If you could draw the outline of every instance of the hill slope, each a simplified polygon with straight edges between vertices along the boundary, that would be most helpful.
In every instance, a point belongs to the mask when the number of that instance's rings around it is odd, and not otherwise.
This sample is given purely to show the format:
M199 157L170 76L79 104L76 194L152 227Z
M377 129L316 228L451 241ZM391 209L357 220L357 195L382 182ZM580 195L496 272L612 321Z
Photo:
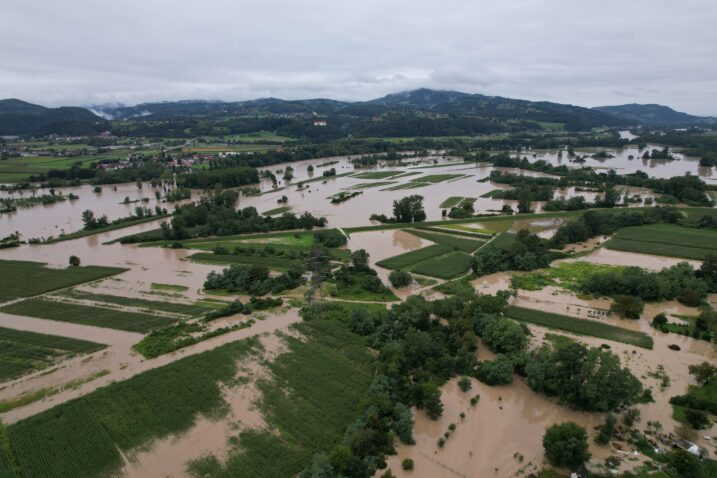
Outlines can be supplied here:
M702 117L696 116L677 111L667 106L656 104L623 104L625 105L606 106L596 107L592 110L609 114L621 119L632 122L650 126L666 126L670 125L679 126L687 126L714 123L716 118Z
M15 99L0 100L0 135L32 135L63 134L78 135L94 133L107 128L107 122L87 109L79 107L70 107L48 108Z

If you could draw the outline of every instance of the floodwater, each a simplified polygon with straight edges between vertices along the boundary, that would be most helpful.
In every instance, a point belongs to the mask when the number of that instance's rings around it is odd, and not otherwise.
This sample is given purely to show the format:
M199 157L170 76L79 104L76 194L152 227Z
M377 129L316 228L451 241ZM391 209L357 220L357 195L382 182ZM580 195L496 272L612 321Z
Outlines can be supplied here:
M590 167L607 170L613 169L619 174L629 174L641 170L652 177L667 178L675 176L681 176L687 173L699 176L705 181L717 181L717 172L712 168L699 166L699 158L690 157L676 151L672 152L676 160L641 159L645 151L662 150L665 146L653 144L648 144L646 149L640 150L636 145L631 145L624 148L579 148L575 149L576 156L586 156L584 163L573 162L568 156L567 149L535 150L522 151L518 156L525 157L531 162L538 160L543 160L556 166L565 165L578 168L583 167ZM595 158L591 156L600 151L604 151L613 156L612 158Z
M171 203L156 199L155 190L165 195L163 187L152 188L150 182L145 182L140 189L136 183L128 183L112 185L101 185L102 193L95 193L92 185L55 188L55 192L67 196L71 193L79 197L79 199L62 201L46 205L39 205L29 208L21 208L11 213L0 214L0 232L2 237L17 231L21 233L23 239L57 237L64 233L74 232L83 229L82 214L85 210L92 210L97 218L105 214L111 220L136 214L134 209L139 206L151 209L153 214L156 206L172 211L176 205L190 201L192 199ZM28 190L22 191L0 191L0 197L28 198L32 196L32 192ZM50 194L49 189L37 189L37 195ZM199 198L200 193L194 190L193 199ZM130 203L124 203L125 198L129 198Z
M590 254L577 260L607 265L624 266L635 266L654 271L658 271L664 268L673 266L682 262L686 262L697 268L701 265L701 261L699 261L638 253L621 251L609 249L605 247L601 247ZM573 259L565 259L569 261Z

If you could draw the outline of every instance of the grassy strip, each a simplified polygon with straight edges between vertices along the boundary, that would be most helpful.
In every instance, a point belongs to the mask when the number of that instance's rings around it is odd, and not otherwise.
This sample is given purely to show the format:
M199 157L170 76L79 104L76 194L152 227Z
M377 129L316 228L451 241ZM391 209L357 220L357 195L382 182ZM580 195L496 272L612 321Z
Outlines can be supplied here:
M354 190L359 189L366 189L370 188L387 186L395 183L395 181L375 181L377 182L363 183L358 184L350 187L348 189Z
M103 278L124 272L128 269L95 266L75 267L70 267L66 269L56 269L48 268L44 263L21 261L0 260L0 301L5 301L42 294L51 291Z
M0 381L4 381L48 367L64 356L91 353L103 349L105 345L82 340L5 328L0 327Z
M343 173L332 176L319 176L309 179L304 180L297 182L297 186L302 186L306 184L321 181L325 181L331 179L348 176L354 174L353 172L346 172L348 173ZM278 190L268 191L269 192L275 192Z
M0 402L0 413L4 413L14 409L22 407L43 399L54 395L62 391L72 390L77 388L84 384L111 373L109 370L100 370L92 375L71 381L58 386L44 388L22 395L15 399Z
M485 241L469 239L448 233L437 233L416 229L411 229L408 232L421 238L440 244L444 245L452 249L470 253L474 252L483 245Z
M457 229L453 227L448 227L444 228L427 226L429 227L417 227L416 229L436 232L444 234L448 234L459 235L466 237L470 237L476 239L492 239L493 236L490 234L482 233L477 229L473 230L477 232L471 232L471 229Z
M450 247L440 244L436 244L385 259L376 263L378 266L389 269L405 269L420 262L446 253L450 251Z
M293 208L290 206L283 206L275 208L262 212L263 217L264 216L268 216L279 215L289 211Z
M422 176L422 177L410 180L410 181L415 182L427 183L434 184L450 180L460 178L466 175L460 174L445 174L438 174Z
M171 213L164 215L155 215L122 222L117 224L113 224L106 227L89 230L80 230L45 241L45 243L50 244L70 240L102 233L133 226L153 221L171 217Z
M98 294L76 290L68 290L58 294L64 297L68 297L76 299L102 302L124 306L134 307L160 311L169 312L194 316L202 314L207 310L203 307L195 305L164 301L156 301L139 298L112 295L110 294Z
M439 256L420 262L412 267L410 271L420 274L445 279L450 279L465 273L470 269L472 262L472 256L461 252L450 252L447 254Z
M151 290L169 291L176 292L183 292L188 291L189 287L178 285L169 284L155 283L151 283Z
M503 192L503 190L501 189L495 189L481 195L480 197L483 198L491 198L495 196L497 194Z
M174 319L141 313L119 311L119 310L45 300L41 298L34 298L15 303L0 309L4 312L13 314L79 324L110 328L134 332L148 332L152 329L169 325L177 321Z
M370 172L365 172L357 174L351 176L358 179L377 180L392 178L404 174L404 171L372 171Z
M183 432L193 425L198 415L215 416L224 410L225 402L222 397L221 384L231 381L236 375L238 361L260 345L256 340L249 339L225 345L204 353L184 358L165 366L140 374L122 382L114 383L76 400L58 406L10 426L9 433L12 448L25 476L29 478L47 478L77 476L103 476L117 471L124 464L117 447L131 456L131 451L154 440Z
M531 309L513 306L509 306L504 310L507 316L516 320L535 324L569 332L605 339L649 349L653 349L653 339L644 333L630 330L593 320L582 319Z
M302 265L304 262L300 260L291 260L284 257L268 256L246 255L223 254L205 253L196 253L189 256L190 260L201 262L224 265L235 264L258 265L264 265L270 269L280 271L286 271L294 267Z
M449 197L445 200L438 206L441 208L449 208L457 206L464 198L460 196L452 196L450 197Z
M408 181L410 182L403 183L389 188L383 189L380 191L392 191L408 189L413 189L422 187L430 185L429 183Z

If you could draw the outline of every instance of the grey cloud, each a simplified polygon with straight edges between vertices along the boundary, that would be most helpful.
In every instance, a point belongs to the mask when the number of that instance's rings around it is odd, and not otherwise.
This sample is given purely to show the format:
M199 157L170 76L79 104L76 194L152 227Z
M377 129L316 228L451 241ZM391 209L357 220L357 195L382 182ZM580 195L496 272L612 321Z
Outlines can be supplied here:
M153 101L195 98L234 100L273 96L291 99L313 97L362 100L417 87L429 87L538 100L549 100L588 106L629 102L658 102L696 114L717 114L717 29L717 4L711 0L634 0L630 1L506 0L502 2L483 0L340 0L212 0L181 2L166 0L125 0L121 2L29 0L5 0L0 18L0 97L17 97L47 105Z

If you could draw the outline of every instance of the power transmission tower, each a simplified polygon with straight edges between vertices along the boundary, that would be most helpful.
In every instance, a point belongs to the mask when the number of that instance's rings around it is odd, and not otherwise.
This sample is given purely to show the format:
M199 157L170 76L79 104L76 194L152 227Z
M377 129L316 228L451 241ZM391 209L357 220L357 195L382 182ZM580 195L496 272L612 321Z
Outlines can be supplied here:
M309 263L309 269L311 273L310 286L306 299L309 306L315 308L323 308L324 304L324 294L323 287L324 275L323 268L325 263L329 257L323 254L318 246L317 241L314 240L312 248L312 254Z

